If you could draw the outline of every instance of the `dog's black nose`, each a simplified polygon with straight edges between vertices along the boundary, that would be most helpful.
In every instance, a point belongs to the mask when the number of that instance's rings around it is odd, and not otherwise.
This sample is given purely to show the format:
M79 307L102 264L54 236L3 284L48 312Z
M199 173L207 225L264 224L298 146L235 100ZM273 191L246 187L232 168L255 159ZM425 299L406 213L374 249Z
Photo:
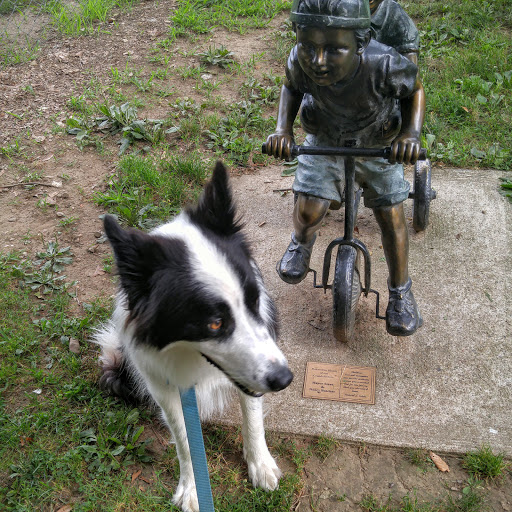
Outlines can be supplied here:
M267 383L271 391L279 391L285 388L292 382L293 378L293 374L287 366L281 366L270 375L267 379Z

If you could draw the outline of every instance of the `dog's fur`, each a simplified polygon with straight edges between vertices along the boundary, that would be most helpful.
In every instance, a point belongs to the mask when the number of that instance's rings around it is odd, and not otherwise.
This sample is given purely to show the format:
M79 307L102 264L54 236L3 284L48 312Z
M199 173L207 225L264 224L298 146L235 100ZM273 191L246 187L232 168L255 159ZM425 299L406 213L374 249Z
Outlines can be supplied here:
M201 417L205 418L221 410L232 389L238 389L243 417L244 454L252 484L270 490L277 488L280 472L266 445L264 435L261 394L281 390L293 380L285 358L276 344L276 321L275 308L265 289L261 275L251 255L237 219L225 168L218 162L211 180L207 183L197 206L187 209L172 221L147 234L133 229L123 230L111 216L105 216L104 226L115 255L120 281L120 289L112 319L96 334L95 341L101 345L102 387L128 400L150 398L158 405L175 441L180 465L180 480L172 501L185 512L198 512L198 506L192 467L178 389L185 389L195 385Z

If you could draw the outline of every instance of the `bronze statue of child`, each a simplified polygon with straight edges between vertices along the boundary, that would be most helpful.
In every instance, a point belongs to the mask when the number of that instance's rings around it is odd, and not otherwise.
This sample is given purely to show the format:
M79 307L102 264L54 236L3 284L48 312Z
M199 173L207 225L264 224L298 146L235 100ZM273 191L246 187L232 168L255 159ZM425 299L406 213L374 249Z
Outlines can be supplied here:
M413 21L399 4L394 0L370 0L369 3L371 14L371 21L372 37L379 42L385 45L393 48L413 62L417 64L419 48L419 33Z
M372 208L382 234L382 242L389 272L389 301L386 313L386 328L390 334L400 336L412 335L423 323L412 292L408 268L409 239L403 204L409 193L409 184L403 177L403 164L416 163L420 148L420 135L424 117L425 100L416 65L392 48L370 38L370 9L368 0L293 0L291 17L298 42L289 55L286 69L286 77L281 92L276 132L267 138L267 151L277 158L289 159L291 147L294 143L293 124L299 110L302 127L307 134L305 144L313 146L392 147L390 160L356 158L356 181L364 190L365 206ZM318 229L328 209L339 209L343 201L344 161L342 157L300 155L293 188L297 198L293 213L294 230L289 247L277 266L278 273L285 282L293 284L301 282L308 272L311 253Z

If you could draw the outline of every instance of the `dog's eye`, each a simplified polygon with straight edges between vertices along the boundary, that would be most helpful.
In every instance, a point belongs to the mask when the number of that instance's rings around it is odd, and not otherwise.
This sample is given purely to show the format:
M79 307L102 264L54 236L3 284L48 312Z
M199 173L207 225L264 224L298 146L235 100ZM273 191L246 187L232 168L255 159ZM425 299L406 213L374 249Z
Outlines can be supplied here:
M223 324L222 319L216 319L216 320L208 324L208 328L213 332L217 332L221 329L222 325Z

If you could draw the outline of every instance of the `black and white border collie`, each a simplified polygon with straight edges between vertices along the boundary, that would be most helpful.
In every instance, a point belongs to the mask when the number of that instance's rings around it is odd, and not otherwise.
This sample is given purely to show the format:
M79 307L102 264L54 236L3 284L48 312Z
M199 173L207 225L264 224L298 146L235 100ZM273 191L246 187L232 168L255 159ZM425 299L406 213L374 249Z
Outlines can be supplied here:
M180 465L180 479L172 501L185 512L199 512L197 496L178 388L196 387L200 416L204 419L221 410L234 388L239 392L243 419L244 456L248 465L248 473L253 485L269 490L276 489L281 473L267 447L264 435L262 404L263 393L282 390L289 385L293 377L283 354L276 344L276 318L274 306L265 289L260 272L251 255L237 218L225 167L218 163L196 206L185 210L171 222L157 228L148 234L134 229L123 230L111 215L104 218L104 227L114 252L120 281L115 310L110 321L96 333L95 340L101 347L102 374L99 385L124 399L152 400L158 405L175 441Z

